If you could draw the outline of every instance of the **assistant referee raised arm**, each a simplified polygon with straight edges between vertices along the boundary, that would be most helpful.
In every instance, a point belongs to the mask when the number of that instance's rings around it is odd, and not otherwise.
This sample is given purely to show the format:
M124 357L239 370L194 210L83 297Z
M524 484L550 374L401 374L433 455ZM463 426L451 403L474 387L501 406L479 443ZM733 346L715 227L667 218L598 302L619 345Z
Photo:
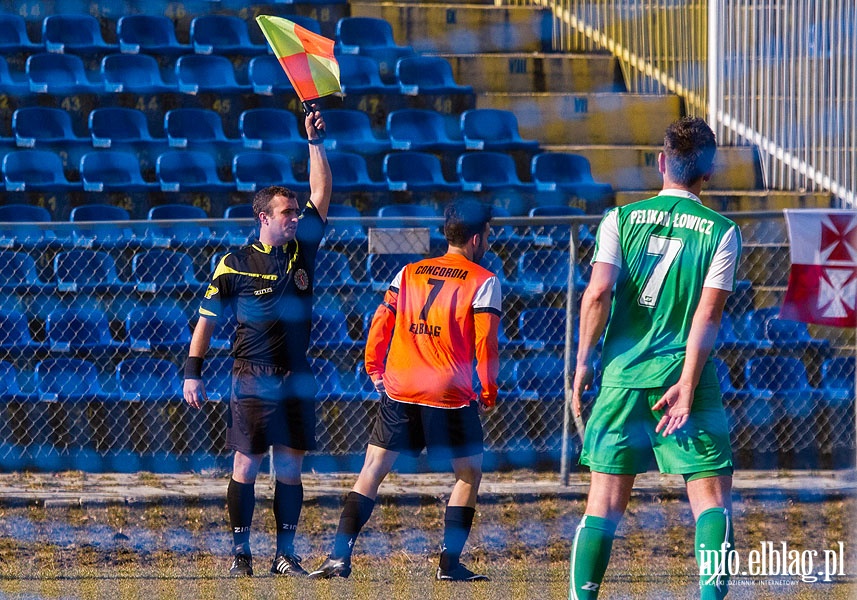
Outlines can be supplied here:
M264 455L272 445L276 482L273 507L277 531L277 548L271 569L273 573L306 576L292 545L303 502L301 472L304 453L315 448L315 381L306 357L310 339L315 259L324 232L331 193L331 172L319 132L324 129L324 120L314 104L304 120L309 142L310 197L302 211L296 193L282 186L270 186L256 192L252 207L259 226L259 240L222 258L218 263L199 310L199 319L192 337L184 377L184 399L191 407L198 408L207 397L201 375L203 363L217 321L230 307L238 323L233 348L232 390L227 421L227 446L235 451L232 475L227 492L227 504L234 545L230 576L250 576L253 572L249 537L255 501L254 483Z

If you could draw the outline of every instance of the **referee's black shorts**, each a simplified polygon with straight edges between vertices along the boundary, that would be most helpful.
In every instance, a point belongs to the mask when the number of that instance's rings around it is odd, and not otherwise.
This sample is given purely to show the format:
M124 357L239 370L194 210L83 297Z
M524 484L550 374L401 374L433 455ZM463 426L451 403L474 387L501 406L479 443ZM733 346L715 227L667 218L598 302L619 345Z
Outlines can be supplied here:
M266 452L271 445L282 445L298 450L310 451L316 448L315 430L316 426L315 404L316 382L311 372L290 372L282 368L239 360L235 360L232 377L232 390L227 418L227 448L246 454L261 454Z
M393 451L401 452L416 457L425 447L432 458L448 459L469 457L483 453L483 431L476 401L467 406L454 409L439 408L396 401L389 398L386 394L382 394L374 424L369 440L370 444Z

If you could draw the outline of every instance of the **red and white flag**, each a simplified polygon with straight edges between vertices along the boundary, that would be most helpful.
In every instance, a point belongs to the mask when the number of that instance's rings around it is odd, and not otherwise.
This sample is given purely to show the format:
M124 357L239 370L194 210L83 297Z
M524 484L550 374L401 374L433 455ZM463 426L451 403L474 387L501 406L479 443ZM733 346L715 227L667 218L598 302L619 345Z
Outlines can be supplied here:
M784 210L790 241L791 266L788 286L780 314L780 318L837 327L857 327L855 308L857 301L857 210L814 210Z

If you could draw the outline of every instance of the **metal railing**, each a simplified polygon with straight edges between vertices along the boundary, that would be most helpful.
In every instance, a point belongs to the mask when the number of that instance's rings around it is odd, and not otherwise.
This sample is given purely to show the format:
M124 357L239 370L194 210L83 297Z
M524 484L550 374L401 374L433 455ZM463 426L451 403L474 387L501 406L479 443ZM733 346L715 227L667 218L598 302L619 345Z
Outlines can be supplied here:
M708 118L722 144L755 144L761 149L767 188L789 190L830 191L843 207L854 207L857 197L857 5L851 0L772 0L749 2L738 0L504 0L509 4L526 4L550 7L554 14L554 47L563 51L609 51L620 59L628 88L632 93L671 94L683 96L688 113Z

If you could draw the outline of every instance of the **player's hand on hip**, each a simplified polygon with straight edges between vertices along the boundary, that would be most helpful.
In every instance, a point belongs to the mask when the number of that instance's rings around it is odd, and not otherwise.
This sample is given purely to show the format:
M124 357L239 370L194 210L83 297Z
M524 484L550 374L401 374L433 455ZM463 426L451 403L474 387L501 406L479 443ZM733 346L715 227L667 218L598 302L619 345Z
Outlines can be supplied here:
M656 433L662 433L665 437L681 429L688 421L693 400L693 387L687 384L677 383L669 388L659 400L652 407L653 411L663 410L664 412L655 429Z
M386 392L384 384L383 379L377 379L379 380L373 381L373 385L375 389L379 394L384 395Z
M496 404L492 405L487 405L480 401L478 404L478 410L480 415L485 416L491 414L496 408Z
M203 382L198 379L184 379L183 392L184 400L192 407L196 409L201 408L201 401L207 401L208 399Z

